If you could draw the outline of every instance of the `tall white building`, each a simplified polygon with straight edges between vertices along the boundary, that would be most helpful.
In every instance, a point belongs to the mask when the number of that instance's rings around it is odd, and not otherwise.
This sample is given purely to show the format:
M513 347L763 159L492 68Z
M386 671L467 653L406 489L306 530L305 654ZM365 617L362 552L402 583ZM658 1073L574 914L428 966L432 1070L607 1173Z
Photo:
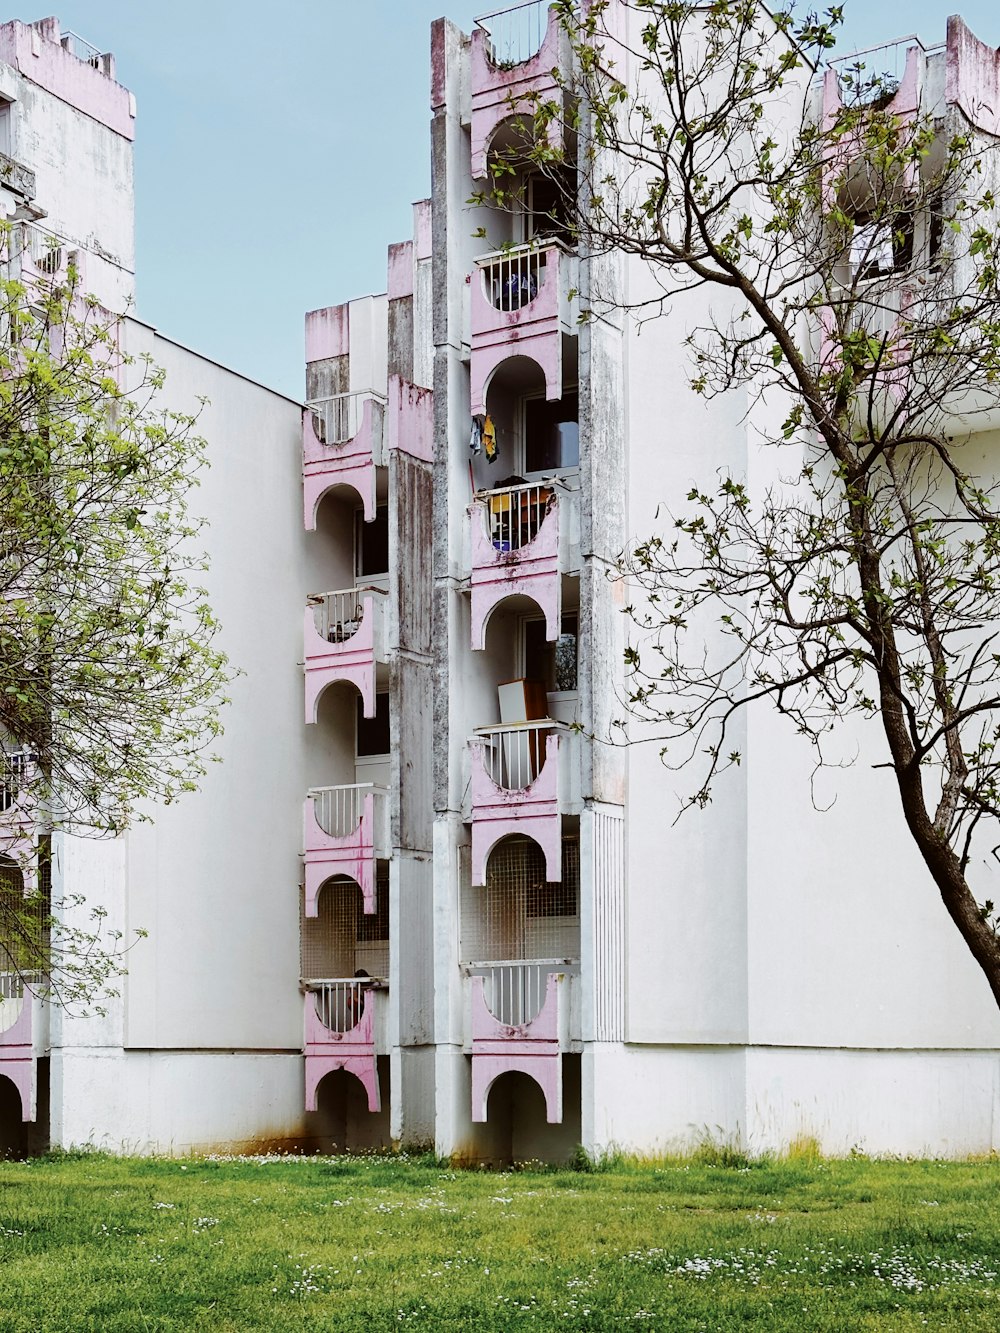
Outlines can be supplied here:
M9 1137L25 1117L57 1142L146 1151L281 1141L352 1149L400 1142L469 1160L568 1157L575 1145L652 1153L716 1134L765 1150L808 1135L828 1151L961 1153L998 1147L1000 1016L906 837L873 741L859 736L860 762L812 804L809 751L774 714L750 712L738 739L745 761L704 811L674 823L678 785L651 748L609 745L624 694L625 592L612 576L618 553L720 465L763 481L774 462L758 449L745 402L692 396L682 344L698 308L681 305L643 331L626 311L579 323L595 289L634 297L646 280L637 260L579 252L551 225L552 195L527 169L513 212L470 201L484 188L491 154L506 149L517 99L561 96L553 73L571 54L544 2L486 16L468 36L443 19L432 28L432 199L415 205L413 239L390 248L386 292L306 316L306 411L136 325L129 334L167 367L171 395L209 394L213 470L200 498L211 521L212 590L230 655L247 673L236 685L220 765L199 793L113 844L55 843L53 894L77 884L151 937L136 947L122 1001L107 1020L72 1020L27 1000L0 1009L0 1092L22 1080L0 1108ZM107 67L64 51L56 28L0 28L0 90L12 97L9 190L36 170L37 186L15 206L46 210L59 236L131 259L103 240L131 209L128 98ZM1000 99L997 55L951 19L943 48L905 43L896 107L986 123ZM121 165L95 220L60 214L59 176L41 193L48 138L17 127L48 102L47 121L76 116ZM33 42L74 78L43 86L28 58ZM1000 437L985 429L975 446L993 455ZM78 83L102 90L81 108ZM845 847L865 850L848 871Z

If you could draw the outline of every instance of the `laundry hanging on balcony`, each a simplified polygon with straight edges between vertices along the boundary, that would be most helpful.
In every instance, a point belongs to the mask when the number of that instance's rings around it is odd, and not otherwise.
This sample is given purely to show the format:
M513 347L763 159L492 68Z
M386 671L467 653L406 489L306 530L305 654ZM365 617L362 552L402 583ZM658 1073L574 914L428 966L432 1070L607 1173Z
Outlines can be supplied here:
M489 463L494 463L498 456L498 448L495 425L488 413L484 415L479 414L473 415L470 439L470 449L473 454L484 452Z

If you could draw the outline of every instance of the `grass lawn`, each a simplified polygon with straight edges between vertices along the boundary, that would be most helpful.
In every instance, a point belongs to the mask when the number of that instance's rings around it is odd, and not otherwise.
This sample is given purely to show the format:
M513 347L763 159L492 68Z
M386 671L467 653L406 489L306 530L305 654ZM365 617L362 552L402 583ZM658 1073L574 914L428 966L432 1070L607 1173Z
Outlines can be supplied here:
M479 1330L522 1329L791 1330L1000 1329L1000 1164L797 1160L753 1162L711 1152L694 1160L614 1167L592 1173L526 1169L508 1173L456 1172L427 1160L371 1158L124 1160L88 1154L0 1164L0 1331L27 1333L134 1330L381 1330L409 1326Z

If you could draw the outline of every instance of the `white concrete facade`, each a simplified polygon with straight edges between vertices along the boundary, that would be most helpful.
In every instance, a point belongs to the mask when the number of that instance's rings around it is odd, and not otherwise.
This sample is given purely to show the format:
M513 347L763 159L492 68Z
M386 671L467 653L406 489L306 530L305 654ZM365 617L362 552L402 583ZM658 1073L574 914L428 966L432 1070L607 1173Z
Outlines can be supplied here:
M689 392L681 345L699 310L690 302L642 329L623 311L577 325L574 311L598 289L634 301L647 281L639 265L537 240L532 259L503 248L531 238L531 215L470 204L513 87L541 88L566 48L551 25L541 52L493 65L480 28L470 37L443 19L432 30L432 198L415 205L413 240L390 247L386 291L306 316L306 410L129 320L127 345L165 366L171 405L211 399L200 421L213 463L197 499L209 525L210 591L238 677L220 755L199 792L113 844L56 840L54 894L82 892L124 930L150 931L133 952L122 999L99 1021L51 1013L39 1060L40 1116L53 1143L145 1152L295 1143L337 1148L425 1144L463 1161L569 1157L573 1149L672 1152L712 1136L762 1152L813 1139L827 1152L962 1154L1000 1149L1000 1016L903 831L876 736L850 737L857 761L811 797L809 752L780 718L758 709L742 723L743 762L705 810L672 822L685 780L664 770L653 747L607 745L624 690L625 592L607 576L622 548L656 529L658 514L727 465L756 482L779 476L779 462L755 444L753 415L740 395L706 404ZM10 156L36 177L36 194L12 203L86 250L112 309L132 290L130 109L127 93L55 90L24 73L32 37L19 26L0 51L0 96L12 99ZM487 413L498 431L499 461L469 448ZM1000 469L1000 432L982 432L973 446ZM942 95L941 56L927 58L926 95ZM61 191L79 165L92 185Z

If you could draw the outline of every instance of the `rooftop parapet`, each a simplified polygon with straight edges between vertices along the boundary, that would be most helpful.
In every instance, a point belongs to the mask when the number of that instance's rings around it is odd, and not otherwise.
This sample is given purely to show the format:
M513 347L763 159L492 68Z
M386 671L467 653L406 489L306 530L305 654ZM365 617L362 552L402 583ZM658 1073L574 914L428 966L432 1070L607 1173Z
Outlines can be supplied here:
M0 60L10 65L27 79L129 140L134 139L136 109L134 96L115 80L115 62L112 53L104 53L74 32L62 32L58 18L49 17L28 25L16 19L0 26Z

